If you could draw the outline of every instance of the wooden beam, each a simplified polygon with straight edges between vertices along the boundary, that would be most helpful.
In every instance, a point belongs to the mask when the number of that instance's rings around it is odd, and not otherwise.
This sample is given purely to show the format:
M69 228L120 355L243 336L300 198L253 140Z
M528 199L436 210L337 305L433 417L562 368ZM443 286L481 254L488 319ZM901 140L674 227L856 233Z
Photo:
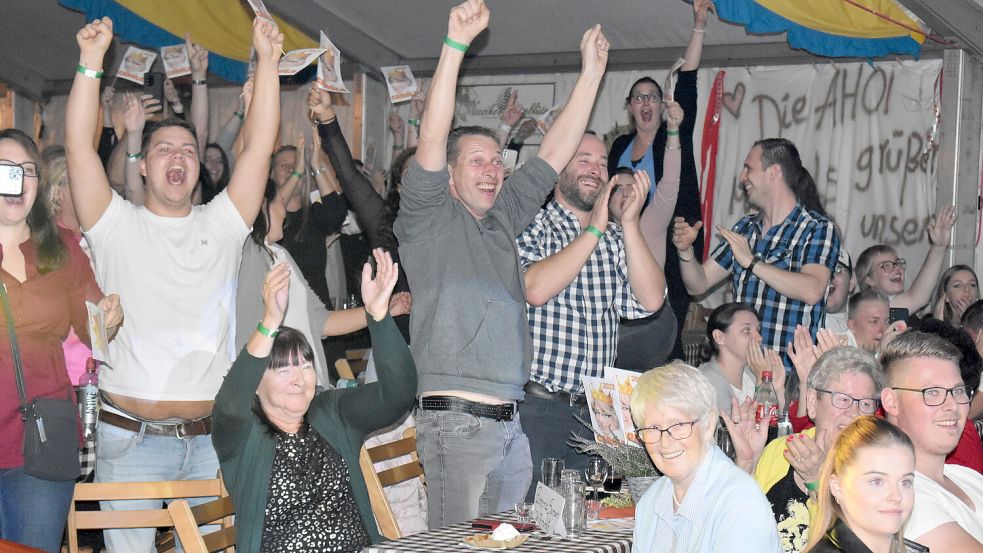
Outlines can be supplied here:
M971 0L905 0L903 5L920 18L936 33L946 38L958 42L951 48L962 48L967 50L978 59L983 58L983 8L978 3Z

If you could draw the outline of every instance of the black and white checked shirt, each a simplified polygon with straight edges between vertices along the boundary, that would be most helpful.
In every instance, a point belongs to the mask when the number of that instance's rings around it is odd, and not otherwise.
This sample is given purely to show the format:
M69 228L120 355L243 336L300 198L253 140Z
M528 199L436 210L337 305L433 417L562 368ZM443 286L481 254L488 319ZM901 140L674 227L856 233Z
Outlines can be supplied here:
M540 307L527 306L529 323L533 341L533 357L530 379L554 391L577 392L580 388L582 375L602 377L604 366L611 366L615 360L620 318L638 319L651 315L638 301L630 289L622 228L610 223L597 247L574 281L557 295ZM517 247L521 264L525 270L534 263L557 253L582 233L578 219L553 199L517 239Z

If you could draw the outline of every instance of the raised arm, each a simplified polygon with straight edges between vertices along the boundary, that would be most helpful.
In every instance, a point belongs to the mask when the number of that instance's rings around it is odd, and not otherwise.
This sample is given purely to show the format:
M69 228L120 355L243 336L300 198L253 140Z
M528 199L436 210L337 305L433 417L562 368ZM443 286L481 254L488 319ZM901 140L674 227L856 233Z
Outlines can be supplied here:
M418 149L415 158L417 163L426 171L439 171L447 166L446 150L448 136L453 121L457 78L466 48L478 34L488 26L490 13L483 0L468 0L451 10L448 23L448 31L432 81L419 131Z
M685 71L695 70L699 67L701 59L705 32L708 20L708 16L710 12L715 12L715 8L712 0L696 0L693 2L694 18L694 24L684 57L684 63L681 69Z
M208 62L208 51L199 45L192 42L190 32L186 36L186 45L192 72L192 93L190 121L195 127L197 140L199 147L199 157L204 159L208 141L209 127L209 112L207 78Z
M539 149L538 157L544 160L559 174L576 152L581 141L594 104L598 88L604 74L607 62L609 43L601 31L600 25L596 25L586 31L581 41L582 63L582 70L566 105L546 134Z
M650 204L642 213L639 219L639 224L647 245L658 265L664 268L666 255L666 238L676 206L680 186L681 154L679 127L684 117L683 111L679 104L670 100L667 104L667 137L663 160L663 174Z
M140 206L144 204L145 196L145 190L143 177L140 172L140 160L143 156L142 151L142 143L143 131L147 120L150 115L161 110L160 101L149 94L145 94L140 97L130 93L126 93L124 101L123 114L126 131L125 138L125 198L135 205Z
M242 130L243 149L230 178L228 194L247 226L251 226L259 211L263 198L270 166L270 160L278 132L280 112L279 81L277 67L284 36L274 24L262 18L255 18L253 25L253 42L257 55L257 64L251 105Z
M928 230L931 246L920 269L909 288L891 299L891 307L900 307L907 308L913 314L929 303L934 292L945 258L945 253L951 241L951 230L956 218L956 211L955 206L949 205L939 209L932 224Z
M83 230L88 230L99 220L109 204L112 196L107 176L92 140L98 125L99 85L103 70L104 55L112 41L112 22L107 16L84 26L77 34L76 39L80 49L79 66L75 76L66 109L66 158L74 204Z

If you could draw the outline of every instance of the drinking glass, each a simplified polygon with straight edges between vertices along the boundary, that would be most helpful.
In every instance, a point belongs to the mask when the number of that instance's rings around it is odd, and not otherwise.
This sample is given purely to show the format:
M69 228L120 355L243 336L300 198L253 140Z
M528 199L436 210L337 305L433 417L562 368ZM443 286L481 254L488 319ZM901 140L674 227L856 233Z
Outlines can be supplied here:
M543 459L541 466L541 480L544 485L554 490L558 491L560 487L562 473L565 467L565 461L562 459L548 457Z
M571 482L564 487L563 494L564 501L562 514L563 522L569 536L576 537L579 533L585 529L586 521L585 484L582 482Z
M587 481L590 485L594 492L594 499L599 500L600 490L608 477L610 470L610 465L601 457L589 457L585 470L585 476Z
M524 502L515 503L515 509L517 516L517 522L521 524L528 523L530 522L530 515L534 505L533 503Z

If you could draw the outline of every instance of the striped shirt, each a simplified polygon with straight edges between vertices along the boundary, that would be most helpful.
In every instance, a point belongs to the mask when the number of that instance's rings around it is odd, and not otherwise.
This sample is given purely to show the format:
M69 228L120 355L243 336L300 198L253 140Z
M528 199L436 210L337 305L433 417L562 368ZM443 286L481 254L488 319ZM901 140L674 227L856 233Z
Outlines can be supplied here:
M533 356L531 379L554 391L577 392L581 387L581 376L603 377L603 367L613 365L616 354L620 317L636 319L651 315L638 301L630 289L622 228L610 223L593 253L572 283L540 307L527 306L529 323L533 341ZM557 253L581 234L580 222L571 212L553 199L517 239L519 258L524 270L539 261Z
M840 246L840 238L831 220L817 213L805 210L798 202L785 220L764 232L761 225L762 213L742 217L732 230L748 239L752 254L762 262L790 272L800 272L805 265L816 264L824 266L832 272L837 262ZM814 339L825 317L825 295L814 305L785 296L735 262L730 245L722 239L711 256L721 267L732 272L732 281L736 301L752 305L761 317L762 345L782 353L786 368L791 368L790 360L784 355L787 345L793 338L795 327L800 324L806 327Z

